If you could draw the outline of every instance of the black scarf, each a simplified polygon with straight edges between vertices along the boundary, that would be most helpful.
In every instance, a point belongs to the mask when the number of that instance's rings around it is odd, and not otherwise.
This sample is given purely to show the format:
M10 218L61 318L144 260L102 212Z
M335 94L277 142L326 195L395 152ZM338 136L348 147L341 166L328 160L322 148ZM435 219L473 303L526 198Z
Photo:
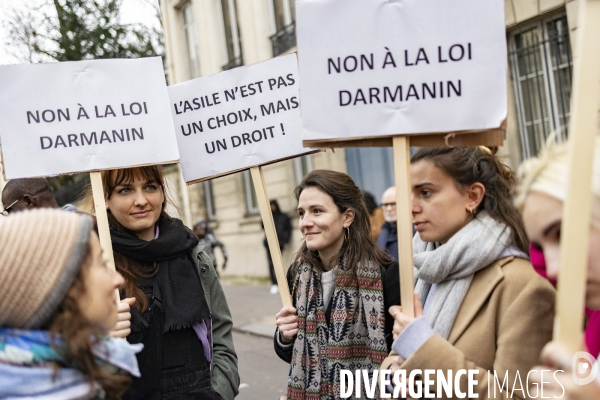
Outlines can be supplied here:
M120 226L111 223L110 229L112 244L115 251L133 260L149 265L158 264L158 271L154 278L160 292L165 317L164 326L164 331L188 328L202 321L208 322L210 318L210 313L197 270L195 261L192 256L192 250L197 245L199 240L191 230L184 226L181 220L168 217L161 217L158 222L159 230L159 238L148 241L144 241Z

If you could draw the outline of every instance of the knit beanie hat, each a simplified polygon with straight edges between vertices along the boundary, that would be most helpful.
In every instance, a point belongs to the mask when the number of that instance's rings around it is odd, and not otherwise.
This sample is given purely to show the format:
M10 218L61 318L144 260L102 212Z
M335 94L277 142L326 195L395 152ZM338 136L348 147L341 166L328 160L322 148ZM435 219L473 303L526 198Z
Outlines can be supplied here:
M45 327L52 319L61 304L79 271L83 260L89 250L89 239L93 226L93 222L90 216L52 209L35 209L0 218L0 327L27 329L39 329Z

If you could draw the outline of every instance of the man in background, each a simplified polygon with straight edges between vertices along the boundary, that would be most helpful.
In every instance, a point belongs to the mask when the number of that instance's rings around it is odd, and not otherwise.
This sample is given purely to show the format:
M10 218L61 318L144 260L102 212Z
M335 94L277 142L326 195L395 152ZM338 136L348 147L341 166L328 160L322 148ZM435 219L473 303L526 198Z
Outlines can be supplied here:
M228 258L226 246L217 238L213 232L209 230L208 226L205 220L201 218L194 226L193 231L199 239L199 244L209 257L217 273L217 276L219 276L214 250L215 246L220 248L224 259L222 266L222 270L225 270Z
M20 179L12 179L6 184L2 192L2 202L4 206L3 215L7 215L11 213L37 208L58 208L58 205L52 193L52 188L46 179L40 178L24 178Z
M397 263L399 258L398 248L397 225L396 198L396 189L394 186L387 189L383 194L381 207L383 211L385 222L382 227L377 242L379 248L389 254Z

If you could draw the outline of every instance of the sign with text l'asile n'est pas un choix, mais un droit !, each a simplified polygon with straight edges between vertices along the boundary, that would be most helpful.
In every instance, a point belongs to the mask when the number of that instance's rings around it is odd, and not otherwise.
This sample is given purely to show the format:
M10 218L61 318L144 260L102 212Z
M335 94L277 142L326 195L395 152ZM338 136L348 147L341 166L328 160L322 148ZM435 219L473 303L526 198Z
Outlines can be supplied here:
M296 54L291 54L178 84L168 87L183 176L186 182L199 181L305 154L313 150L302 147L298 68Z

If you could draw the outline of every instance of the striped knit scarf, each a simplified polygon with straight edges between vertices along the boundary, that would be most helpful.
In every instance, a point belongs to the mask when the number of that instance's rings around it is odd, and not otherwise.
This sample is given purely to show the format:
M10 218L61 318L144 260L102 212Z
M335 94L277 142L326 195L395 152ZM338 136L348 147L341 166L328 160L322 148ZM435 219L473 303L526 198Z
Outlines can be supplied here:
M337 270L336 285L331 302L332 311L329 326L326 321L321 284L321 271L307 263L296 266L295 297L299 328L294 345L289 377L287 396L289 400L303 399L320 400L340 399L340 370L376 370L387 355L387 348L384 332L385 315L383 289L380 266L372 262L367 265L358 266L355 273L341 268Z

